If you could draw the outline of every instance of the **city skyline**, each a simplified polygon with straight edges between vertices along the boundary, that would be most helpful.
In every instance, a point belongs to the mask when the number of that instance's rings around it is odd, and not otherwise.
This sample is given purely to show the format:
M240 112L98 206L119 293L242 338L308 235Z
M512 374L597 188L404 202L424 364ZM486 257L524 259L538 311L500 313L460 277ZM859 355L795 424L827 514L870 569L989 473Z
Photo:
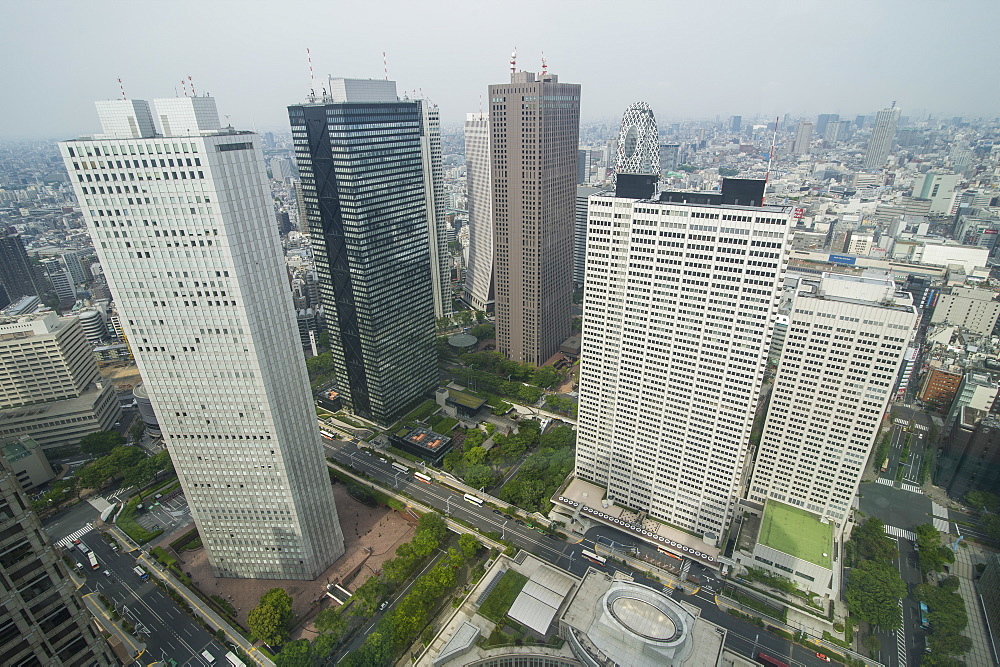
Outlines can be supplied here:
M511 51L517 48L519 69L539 71L543 51L551 68L569 75L584 88L601 92L583 100L582 119L616 119L621 99L643 99L659 112L660 122L741 114L745 124L756 115L805 117L834 112L846 117L876 112L895 99L906 115L993 116L1000 107L1000 93L960 63L1000 60L1000 48L989 36L989 27L1000 22L1000 5L983 2L967 3L978 17L961 32L944 30L933 12L916 11L911 3L848 4L841 12L824 12L822 31L839 36L836 53L823 50L810 37L819 5L787 2L760 8L729 2L701 3L697 6L646 7L640 22L634 12L611 12L598 3L577 3L560 15L562 38L543 26L525 25L509 5L496 9L445 3L430 6L393 3L391 13L380 7L345 6L327 10L304 3L241 5L236 14L223 4L198 5L203 20L190 22L186 11L121 13L117 41L128 60L105 56L87 59L87 68L66 67L67 61L90 50L88 35L100 30L108 1L84 6L59 2L61 22L49 22L48 2L8 6L0 55L19 64L0 73L3 88L36 102L0 108L0 136L69 138L89 128L61 99L120 99L119 76L128 97L145 98L174 89L183 97L182 79L225 100L233 125L264 130L283 129L284 100L302 99L310 87L306 48L310 48L317 82L329 73L364 78L385 78L384 51L389 78L439 104L445 126L459 126L468 111L476 109L484 83L499 79L507 69ZM461 33L472 19L492 28L477 35L476 57L456 57L457 52L431 44L427 37ZM581 36L624 33L630 34L627 71L619 59L601 57L601 49L579 43ZM922 69L886 79L900 54L888 46L901 34L921 53ZM715 43L735 45L729 50L706 52L701 31L677 30L668 50L654 37L665 25L710 25ZM244 42L235 37L220 38L210 26L232 24L240 34L266 24L269 38ZM698 95L676 95L677 86L703 73L713 84L699 87ZM938 89L925 82L948 80L962 95L942 98ZM57 45L38 52L33 43L41 32ZM160 42L143 27L154 17L165 38ZM331 44L326 11L337 21L335 49ZM306 25L291 19L297 13L307 12L315 19ZM757 62L752 75L731 63ZM234 76L233 61L247 74Z

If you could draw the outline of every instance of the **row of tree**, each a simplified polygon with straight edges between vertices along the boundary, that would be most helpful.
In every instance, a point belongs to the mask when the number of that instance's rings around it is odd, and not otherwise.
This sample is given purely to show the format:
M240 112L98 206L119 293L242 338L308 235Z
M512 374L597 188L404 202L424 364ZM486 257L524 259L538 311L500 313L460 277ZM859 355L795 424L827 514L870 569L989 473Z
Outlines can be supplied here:
M848 564L852 566L846 588L845 598L852 615L882 630L894 630L901 627L902 619L898 601L906 595L907 589L893 561L899 556L895 542L886 536L883 522L874 518L868 518L853 529L850 540L845 544L845 557Z
M543 394L543 390L536 386L515 381L509 381L491 373L470 368L453 368L450 372L457 378L478 390L485 391L501 396L508 397L526 404L536 404Z
M541 388L550 388L562 379L562 375L554 368L550 366L537 367L531 364L523 364L508 359L502 354L498 352L479 352L460 355L460 360L465 366L501 377L529 383Z
M319 635L311 642L305 639L293 641L285 645L276 657L278 667L306 667L316 664L322 664L345 638L350 625L350 617L370 617L384 598L404 583L421 564L445 542L448 532L446 523L439 514L431 512L420 516L414 538L398 547L393 558L385 562L380 573L368 578L353 594L349 613L345 614L340 608L331 607L318 612L313 623ZM391 628L393 632L401 632L419 622L421 615L411 602L407 604L412 592L392 612L395 619ZM461 535L458 541L458 550L450 549L447 563L460 565L465 559L474 556L480 544L472 535ZM427 595L437 591L426 591L421 581L434 574L438 582L446 575L439 566L415 583L413 591L420 591L420 595ZM272 623L261 631L265 634L274 628L281 628L279 615L268 612L266 618ZM386 648L386 642L382 641L379 645L363 649L366 655L381 655ZM383 627L384 618L379 626L384 634L389 626ZM434 602L440 597L439 593L429 601ZM281 639L287 642L287 631ZM352 664L381 664L376 662Z
M495 435L493 438L494 446L487 451L482 445L489 436L479 429L471 429L465 433L461 450L457 447L447 454L442 461L442 468L464 480L466 484L475 488L491 487L499 478L504 468L516 461L527 451L538 445L540 424L532 420L521 423L517 433L508 435Z
M928 608L927 618L931 631L928 642L929 654L922 658L921 665L931 667L942 667L960 664L955 658L966 653L972 646L971 639L961 634L968 624L968 618L962 596L958 593L959 579L953 575L944 578L937 584L920 584L914 591L916 599L925 603Z

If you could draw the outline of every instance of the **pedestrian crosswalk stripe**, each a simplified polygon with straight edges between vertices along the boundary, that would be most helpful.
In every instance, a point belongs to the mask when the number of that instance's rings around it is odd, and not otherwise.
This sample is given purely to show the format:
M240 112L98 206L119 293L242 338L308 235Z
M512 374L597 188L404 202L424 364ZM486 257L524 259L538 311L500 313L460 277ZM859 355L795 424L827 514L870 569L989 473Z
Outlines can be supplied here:
M879 477L875 480L877 483L889 486L894 486L894 481L889 479Z
M950 523L946 520L935 516L932 520L934 527L938 530L942 532L950 532Z
M73 540L80 539L89 532L93 530L93 525L90 523L87 524L73 533L63 538L56 543L56 545L64 549L68 549L72 547Z
M922 493L921 487L903 482L901 483L901 487L903 490L915 493Z
M916 536L914 532L896 527L895 526L885 525L884 529L887 534L894 537L908 539L912 541L916 541Z

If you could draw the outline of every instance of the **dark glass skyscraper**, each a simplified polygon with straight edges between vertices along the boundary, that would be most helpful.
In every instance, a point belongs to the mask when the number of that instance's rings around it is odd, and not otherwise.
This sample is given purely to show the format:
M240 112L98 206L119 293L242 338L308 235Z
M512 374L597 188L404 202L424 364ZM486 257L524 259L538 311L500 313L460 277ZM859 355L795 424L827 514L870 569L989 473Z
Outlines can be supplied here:
M47 286L36 266L31 263L27 256L21 237L17 235L13 228L8 228L0 231L0 296L5 293L10 302L15 302L23 296L37 296L44 299L47 290Z
M432 286L431 239L434 217L433 187L426 187L425 165L432 159L428 135L438 128L429 126L425 100L397 99L394 81L333 79L324 98L288 107L315 263L337 379L337 388L346 404L358 415L384 424L393 420L437 383L437 366L434 339L434 290Z

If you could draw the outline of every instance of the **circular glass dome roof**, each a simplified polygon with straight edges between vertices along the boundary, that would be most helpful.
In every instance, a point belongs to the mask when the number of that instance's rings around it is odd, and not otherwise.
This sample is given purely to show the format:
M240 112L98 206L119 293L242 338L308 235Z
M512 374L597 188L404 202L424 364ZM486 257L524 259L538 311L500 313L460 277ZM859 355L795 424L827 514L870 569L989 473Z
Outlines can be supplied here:
M677 630L674 622L659 609L647 602L632 597L622 596L611 601L610 609L614 617L628 629L638 635L651 640L666 641L673 639Z

